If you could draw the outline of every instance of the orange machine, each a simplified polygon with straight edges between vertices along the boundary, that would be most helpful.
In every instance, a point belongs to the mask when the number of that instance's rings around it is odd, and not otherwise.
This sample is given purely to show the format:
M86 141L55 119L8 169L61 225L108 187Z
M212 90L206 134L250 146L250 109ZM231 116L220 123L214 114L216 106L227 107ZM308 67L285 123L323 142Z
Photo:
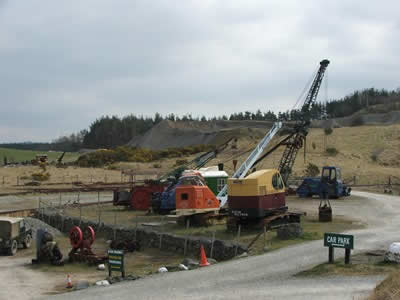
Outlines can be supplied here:
M190 174L189 176L187 175L181 179L180 185L176 189L176 209L177 215L199 213L218 210L220 205L219 201L211 190L209 189L201 175L197 174Z

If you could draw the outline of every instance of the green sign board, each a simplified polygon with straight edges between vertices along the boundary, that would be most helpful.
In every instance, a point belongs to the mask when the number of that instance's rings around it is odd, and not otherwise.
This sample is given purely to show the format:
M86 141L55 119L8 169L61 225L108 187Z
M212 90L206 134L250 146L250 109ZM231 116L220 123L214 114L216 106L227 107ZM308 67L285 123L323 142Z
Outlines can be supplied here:
M124 252L123 250L119 250L109 249L108 252L108 260L109 274L111 277L111 272L114 271L121 272L123 277L125 276L124 269Z
M333 233L325 233L324 236L324 246L327 247L341 248L350 249L354 249L354 236L352 235L348 235Z

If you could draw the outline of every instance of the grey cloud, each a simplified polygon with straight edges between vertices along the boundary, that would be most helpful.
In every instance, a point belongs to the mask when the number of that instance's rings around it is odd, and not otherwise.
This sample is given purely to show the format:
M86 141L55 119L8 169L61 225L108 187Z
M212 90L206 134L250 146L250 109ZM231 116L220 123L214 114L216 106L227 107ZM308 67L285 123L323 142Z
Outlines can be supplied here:
M0 113L0 142L26 139L25 131L38 140L50 140L58 135L85 128L98 117L107 114L125 115L131 113L152 115L156 112L201 115L228 114L237 111L262 109L286 110L292 107L320 59L329 58L332 62L328 69L329 85L329 97L341 97L355 90L372 86L393 89L399 87L398 78L399 23L396 13L400 5L395 1L372 4L357 0L347 1L227 1L173 1L169 0L147 1L38 1L0 1L0 81L2 109Z

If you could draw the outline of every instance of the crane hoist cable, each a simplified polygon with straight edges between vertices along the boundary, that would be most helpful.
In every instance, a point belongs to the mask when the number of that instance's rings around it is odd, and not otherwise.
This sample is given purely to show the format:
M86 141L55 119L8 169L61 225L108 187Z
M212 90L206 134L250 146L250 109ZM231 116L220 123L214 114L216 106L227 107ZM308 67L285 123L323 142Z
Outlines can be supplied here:
M310 87L313 80L315 78L319 68L315 68L317 69L314 71L304 87L304 88L300 94L296 102L292 108L292 109L296 109L301 102L302 100L304 103L305 99L304 95L307 90Z

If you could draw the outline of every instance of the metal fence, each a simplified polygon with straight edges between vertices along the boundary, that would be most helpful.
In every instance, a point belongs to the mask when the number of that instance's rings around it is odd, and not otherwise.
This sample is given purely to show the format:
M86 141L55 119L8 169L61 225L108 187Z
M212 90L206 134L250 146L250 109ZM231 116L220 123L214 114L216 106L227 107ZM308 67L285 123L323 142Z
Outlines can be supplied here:
M99 174L98 173L84 176L78 174L76 175L64 175L56 176L52 175L48 180L42 181L42 184L47 185L62 185L91 184L95 184L124 183L133 183L138 181L142 181L146 179L156 179L158 176L158 174L150 175L132 174L121 172L120 171L120 175L110 175L109 173ZM15 186L19 186L30 185L31 183L40 180L35 180L30 176L0 176L0 184L3 186L8 185Z

